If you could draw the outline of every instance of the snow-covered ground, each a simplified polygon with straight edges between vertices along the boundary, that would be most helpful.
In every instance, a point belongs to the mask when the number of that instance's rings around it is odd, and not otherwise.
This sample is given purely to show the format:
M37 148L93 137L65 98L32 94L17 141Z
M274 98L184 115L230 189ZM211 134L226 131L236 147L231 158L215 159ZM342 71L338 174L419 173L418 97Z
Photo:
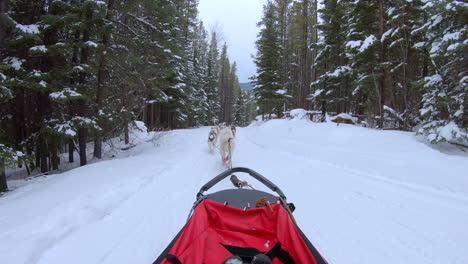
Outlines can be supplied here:
M129 144L125 144L123 136L113 138L104 142L102 146L102 159L97 159L93 157L94 146L94 142L88 143L87 148L87 160L89 164L115 158L123 158L135 154L135 151L126 151L144 142L154 142L162 134L157 134L153 132L148 133L147 129L142 121L135 121L130 127L130 139ZM14 167L7 168L6 172L9 183L10 189L14 189L27 183L32 178L43 175L37 167L29 176L25 167L20 168ZM68 152L59 154L62 162L60 165L59 170L48 172L47 175L62 173L78 167L80 166L80 162L79 153L75 151L74 154L74 163L68 163ZM76 132L70 131L71 136Z
M373 130L347 125L321 124L296 119L261 122L238 130L234 165L249 167L266 176L279 186L297 207L295 214L299 226L330 263L343 264L380 264L408 263L417 264L468 264L468 156L458 153L447 153L436 150L417 140L413 133ZM209 128L172 131L161 135L156 142L143 141L129 152L128 157L104 161L45 178L38 178L0 198L0 263L55 264L151 263L172 239L184 224L190 208L201 185L224 170L219 156L209 154L206 139ZM231 187L228 181L218 184L217 189ZM251 181L255 187L262 189L260 183ZM237 175L248 180L247 176Z

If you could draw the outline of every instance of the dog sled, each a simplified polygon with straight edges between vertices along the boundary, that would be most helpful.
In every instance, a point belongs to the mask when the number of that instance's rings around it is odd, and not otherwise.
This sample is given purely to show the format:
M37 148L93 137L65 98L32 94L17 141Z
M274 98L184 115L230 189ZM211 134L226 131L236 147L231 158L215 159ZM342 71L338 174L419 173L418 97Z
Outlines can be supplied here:
M286 197L278 187L266 178L254 171L246 168L232 168L220 174L204 185L196 195L196 200L189 215L189 219L186 224L153 264L243 264L249 263L274 264L327 264L325 260L296 224L292 213L295 208L293 204L286 202ZM246 181L240 181L233 173L247 173L270 189L274 194L253 189ZM204 193L228 176L237 189L228 189L208 194Z

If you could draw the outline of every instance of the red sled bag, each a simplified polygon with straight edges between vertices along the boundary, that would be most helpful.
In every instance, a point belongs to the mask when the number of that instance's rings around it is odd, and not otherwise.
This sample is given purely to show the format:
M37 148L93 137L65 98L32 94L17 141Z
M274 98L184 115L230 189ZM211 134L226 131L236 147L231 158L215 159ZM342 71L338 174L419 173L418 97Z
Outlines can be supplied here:
M292 203L286 203L286 197L280 189L266 178L252 170L245 168L234 168L226 171L217 176L201 188L198 194L187 223L162 253L152 264L212 264L235 263L310 264L328 264L325 260L306 237L296 224L292 214L295 208ZM239 181L233 174L238 172L247 173L271 189L276 195L254 189L246 182ZM231 175L231 180L238 189L230 189L204 195L205 191ZM229 262L228 259L239 259L239 262ZM247 185L252 189L244 189ZM261 259L261 263L256 261Z

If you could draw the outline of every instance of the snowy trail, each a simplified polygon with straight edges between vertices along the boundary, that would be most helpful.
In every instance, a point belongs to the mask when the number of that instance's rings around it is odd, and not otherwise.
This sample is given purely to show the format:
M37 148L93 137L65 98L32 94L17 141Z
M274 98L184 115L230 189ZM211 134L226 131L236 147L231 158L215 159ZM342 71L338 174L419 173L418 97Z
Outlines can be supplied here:
M296 214L300 225L332 263L466 263L468 258L464 248L468 243L468 231L466 227L468 220L468 201L466 194L467 178L467 159L459 157L451 157L450 161L433 164L434 160L421 161L424 157L416 157L420 153L438 156L439 162L445 154L435 153L419 142L410 142L414 157L406 160L405 152L400 159L387 152L393 148L401 148L397 145L387 147L380 153L372 146L355 144L343 133L339 139L332 133L337 131L326 123L321 129L330 129L331 136L314 129L294 131L298 127L291 122L289 127L277 127L287 139L275 140L273 135L256 131L253 135L247 135L246 139L261 152L271 152L277 155L274 161L255 159L256 153L247 158L248 153L239 154L246 162L261 168L266 175L283 175L286 181L281 176L275 181L298 207ZM412 163L422 163L417 172L439 183L434 177L449 176L464 184L457 187L459 192L450 191L430 185L428 179L423 179L418 175L410 175L418 170L411 169ZM377 131L365 130L358 131L350 127L344 127L350 134L362 133L370 140L383 140L370 135ZM369 163L369 156L374 160L389 161L380 165L382 170L372 171L373 165ZM402 178L413 178L414 182L401 181ZM341 153L350 153L354 149L352 157ZM442 174L436 174L442 169L447 170ZM345 151L336 151L339 145ZM353 154L360 151L364 152L359 155ZM365 151L376 152L370 155ZM388 132L386 136L396 132Z
M296 215L299 225L330 263L346 264L425 263L468 263L468 254L465 249L468 244L468 158L440 153L415 140L411 133L370 130L356 127L315 124L299 120L276 120L257 126L239 129L233 165L249 167L268 177L284 191L290 201L296 204ZM196 193L203 184L223 170L219 156L208 153L205 139L209 128L172 131L161 139L157 148L151 142L138 146L133 157L101 162L48 178L38 179L0 199L0 256L10 264L101 263L151 263L171 240L184 224ZM230 183L226 180L214 189L230 188ZM263 190L261 184L251 180L254 186ZM245 175L237 175L248 180Z

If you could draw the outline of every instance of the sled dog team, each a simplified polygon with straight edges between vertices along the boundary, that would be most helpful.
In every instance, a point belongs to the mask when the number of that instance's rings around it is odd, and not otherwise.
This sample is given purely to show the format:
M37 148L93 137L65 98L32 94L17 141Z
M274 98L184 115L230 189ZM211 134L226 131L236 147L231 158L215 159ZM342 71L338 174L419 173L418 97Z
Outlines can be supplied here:
M233 125L229 126L224 123L218 125L211 128L208 137L208 146L211 153L214 153L215 149L218 148L220 153L223 164L228 168L232 168L232 155L234 151L235 147L236 127Z

